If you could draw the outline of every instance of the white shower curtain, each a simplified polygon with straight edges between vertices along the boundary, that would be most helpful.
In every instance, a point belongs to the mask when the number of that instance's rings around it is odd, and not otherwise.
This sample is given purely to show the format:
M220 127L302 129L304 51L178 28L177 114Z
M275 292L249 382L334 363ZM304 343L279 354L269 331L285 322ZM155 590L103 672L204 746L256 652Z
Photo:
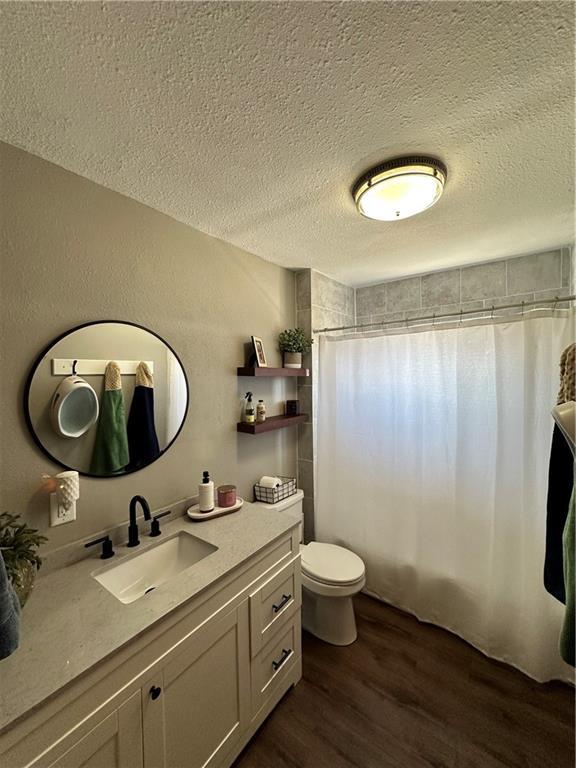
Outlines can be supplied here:
M316 539L345 545L363 557L367 570L367 591L426 620L448 628L490 656L512 663L537 680L572 679L573 670L561 660L557 647L564 607L543 589L543 571L548 463L553 423L550 412L558 394L560 353L573 339L573 316L534 315L524 319L354 338L321 337L318 409Z

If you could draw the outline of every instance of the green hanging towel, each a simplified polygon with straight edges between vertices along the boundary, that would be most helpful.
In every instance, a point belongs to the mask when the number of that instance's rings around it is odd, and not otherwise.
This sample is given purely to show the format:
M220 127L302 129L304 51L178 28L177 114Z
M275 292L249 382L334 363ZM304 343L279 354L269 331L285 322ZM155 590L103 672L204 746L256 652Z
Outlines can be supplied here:
M560 650L563 660L575 667L575 645L576 641L575 632L575 592L576 586L575 582L576 576L575 557L576 535L576 496L573 488L567 519L563 534L564 568L564 576L566 596L566 608L560 640Z
M104 381L104 388L90 470L93 475L111 475L121 471L129 464L129 455L125 409L122 388L120 367L116 362L112 361L106 365Z

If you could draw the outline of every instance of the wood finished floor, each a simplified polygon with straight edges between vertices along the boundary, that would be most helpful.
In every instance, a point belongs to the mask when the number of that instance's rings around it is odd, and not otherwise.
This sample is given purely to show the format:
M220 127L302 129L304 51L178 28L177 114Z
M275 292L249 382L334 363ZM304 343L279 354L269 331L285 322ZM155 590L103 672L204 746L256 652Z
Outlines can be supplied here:
M514 669L489 659L450 632L417 621L412 617L361 594L356 600L359 640L347 648L330 647L305 633L303 645L303 680L287 694L234 764L234 768L487 768L574 768L574 690L561 683L539 684Z

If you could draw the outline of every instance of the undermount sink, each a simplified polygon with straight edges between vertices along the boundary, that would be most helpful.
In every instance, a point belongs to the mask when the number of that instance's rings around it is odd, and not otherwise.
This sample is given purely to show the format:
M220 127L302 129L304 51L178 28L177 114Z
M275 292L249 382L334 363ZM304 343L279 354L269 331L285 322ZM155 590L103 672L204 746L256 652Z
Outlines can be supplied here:
M181 530L178 534L139 554L124 562L93 573L94 578L120 601L127 604L133 602L216 551L217 547Z

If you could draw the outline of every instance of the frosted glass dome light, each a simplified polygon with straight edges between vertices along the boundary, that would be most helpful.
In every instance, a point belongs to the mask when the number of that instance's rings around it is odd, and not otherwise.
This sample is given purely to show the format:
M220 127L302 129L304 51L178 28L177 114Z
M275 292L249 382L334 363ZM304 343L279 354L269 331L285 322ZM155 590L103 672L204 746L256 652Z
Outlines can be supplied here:
M353 196L359 212L368 218L386 221L392 221L407 218L423 211L435 204L442 194L447 176L446 167L437 159L426 157L403 157L393 159L373 168L358 179L353 189Z

